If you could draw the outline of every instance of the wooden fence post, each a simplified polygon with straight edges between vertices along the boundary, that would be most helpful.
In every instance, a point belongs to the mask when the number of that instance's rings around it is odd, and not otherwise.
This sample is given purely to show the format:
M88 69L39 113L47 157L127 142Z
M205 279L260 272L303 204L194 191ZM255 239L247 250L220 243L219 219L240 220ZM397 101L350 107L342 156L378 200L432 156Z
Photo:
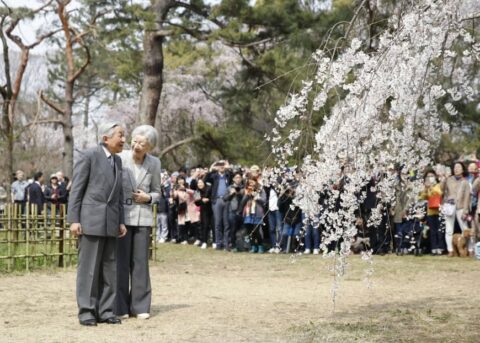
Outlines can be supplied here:
M60 216L59 235L59 252L58 267L61 267L66 268L64 256L65 246L65 228L66 222L65 213L65 206L63 203L60 208Z

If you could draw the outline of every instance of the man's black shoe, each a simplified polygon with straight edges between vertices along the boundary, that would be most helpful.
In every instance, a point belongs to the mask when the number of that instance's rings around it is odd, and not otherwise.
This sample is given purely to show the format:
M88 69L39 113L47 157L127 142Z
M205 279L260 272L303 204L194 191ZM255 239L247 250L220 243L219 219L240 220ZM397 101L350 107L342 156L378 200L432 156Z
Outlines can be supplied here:
M84 320L81 320L79 321L81 325L86 326L97 326L97 321L94 319L88 319Z
M115 317L111 317L107 319L101 321L102 323L113 324L121 324L121 320L119 318Z

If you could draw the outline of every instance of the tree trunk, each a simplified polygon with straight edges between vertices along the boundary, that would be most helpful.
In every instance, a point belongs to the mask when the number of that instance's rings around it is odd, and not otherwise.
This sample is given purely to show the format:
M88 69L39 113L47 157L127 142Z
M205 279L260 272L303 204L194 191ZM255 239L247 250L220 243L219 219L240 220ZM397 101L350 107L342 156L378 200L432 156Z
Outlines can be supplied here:
M90 95L88 94L85 96L85 100L84 115L83 122L84 128L88 128L88 124L90 107ZM87 85L87 89L86 93L90 92L89 91L91 86L91 78L88 78Z
M156 30L149 30L145 29L143 42L144 48L144 58L143 62L144 68L144 76L143 80L139 114L136 120L137 124L147 124L155 126L156 117L161 96L163 81L163 68L164 64L163 51L163 44L165 34L160 31L164 28L162 24L167 16L171 8L174 1L170 0L155 0L152 7L155 13Z
M4 120L3 124L4 128L4 135L6 139L6 155L5 168L8 175L7 176L8 183L7 190L8 201L11 200L10 186L13 181L13 174L14 170L13 159L13 152L15 140L14 137L14 128L15 118L16 102L20 93L22 80L28 63L29 55L29 49L22 49L20 65L17 70L13 85L8 84L7 86L6 95L4 99L4 104L2 107L3 116ZM6 72L9 72L10 66L8 64ZM8 59L4 62L9 64ZM8 49L6 51L8 55Z
M8 174L7 181L8 179L7 186L7 197L8 201L11 201L11 185L13 182L13 172L14 174L13 165L13 153L14 143L13 130L10 130L7 139L6 162L5 160L6 166L6 170Z
M5 162L5 170L7 174L6 176L7 190L6 188L7 194L7 201L10 202L11 200L11 190L10 188L13 181L13 149L14 145L13 134L13 129L8 117L9 106L7 102L4 102L2 109L4 122L3 124L4 128L3 132L2 132L6 142L5 147L5 152L6 154L4 162Z
M163 50L162 46L164 37L160 36L157 36L155 32L145 32L144 37L144 74L141 99L140 104L139 118L137 118L137 124L147 124L155 126L156 116L160 100L163 81Z
M73 174L73 155L74 149L73 126L72 120L73 112L73 102L74 80L66 81L65 96L66 101L65 104L65 113L63 123L64 144L63 161L63 167L65 175L71 178Z

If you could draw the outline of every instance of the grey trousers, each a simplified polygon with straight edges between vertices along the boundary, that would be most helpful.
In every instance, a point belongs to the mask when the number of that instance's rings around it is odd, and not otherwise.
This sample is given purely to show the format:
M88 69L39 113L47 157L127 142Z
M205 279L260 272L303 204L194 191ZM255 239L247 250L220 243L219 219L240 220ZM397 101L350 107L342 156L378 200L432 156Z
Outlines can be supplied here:
M166 213L158 213L157 216L157 224L156 239L158 242L161 238L162 239L166 240L168 237L168 214Z
M215 238L217 246L217 249L229 248L230 243L230 230L228 218L228 203L223 200L223 198L218 198L213 205L214 224L215 228Z
M78 316L80 320L96 319L102 321L114 316L116 273L116 263L115 256L116 238L85 235L81 235L79 240L78 266L77 271L76 290L77 302L79 310Z
M149 259L150 227L127 226L127 234L123 237L118 239L117 244L117 293L115 311L116 315L150 313L151 299L151 288L148 263Z

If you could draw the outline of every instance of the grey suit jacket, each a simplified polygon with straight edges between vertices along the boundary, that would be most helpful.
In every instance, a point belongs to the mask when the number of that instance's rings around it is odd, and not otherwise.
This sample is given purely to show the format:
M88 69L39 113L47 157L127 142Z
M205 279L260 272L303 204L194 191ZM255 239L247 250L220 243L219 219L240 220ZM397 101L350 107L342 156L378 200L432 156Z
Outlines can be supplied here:
M153 217L152 204L158 201L161 195L161 167L159 159L147 153L143 164L139 167L140 171L138 177L135 179L134 165L135 163L132 156L132 150L124 151L118 155L121 157L123 166L123 191L124 201L125 221L126 225L133 226L153 226ZM151 204L142 204L133 202L132 193L137 190L141 190L149 194L152 198Z
M111 167L101 144L99 146L85 150L80 155L74 166L72 186L68 204L68 214L67 221L70 223L81 223L84 235L117 237L119 233L119 225L124 224L122 184L122 162L120 158L114 155L115 167L115 173Z

